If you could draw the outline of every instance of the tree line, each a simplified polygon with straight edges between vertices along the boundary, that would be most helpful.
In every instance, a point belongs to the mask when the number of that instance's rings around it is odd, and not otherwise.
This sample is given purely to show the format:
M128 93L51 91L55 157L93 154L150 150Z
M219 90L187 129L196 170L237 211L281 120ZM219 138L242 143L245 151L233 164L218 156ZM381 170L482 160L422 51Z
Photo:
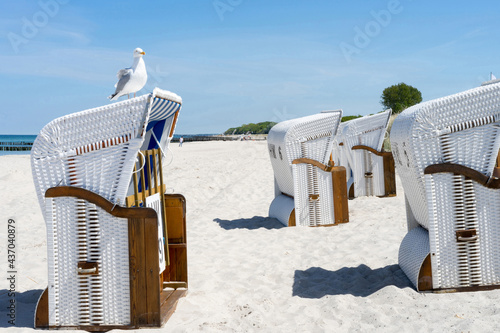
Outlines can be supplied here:
M390 86L383 91L380 102L386 109L391 108L394 115L395 114L400 113L405 109L422 101L422 97L421 92L417 89L404 83L398 83L400 84ZM267 134L276 123L277 122L265 121L265 122L245 124L239 127L231 128L224 132L225 135L238 134L245 134L249 133L256 134ZM359 115L350 115L348 116L343 116L341 121L343 122L363 116Z

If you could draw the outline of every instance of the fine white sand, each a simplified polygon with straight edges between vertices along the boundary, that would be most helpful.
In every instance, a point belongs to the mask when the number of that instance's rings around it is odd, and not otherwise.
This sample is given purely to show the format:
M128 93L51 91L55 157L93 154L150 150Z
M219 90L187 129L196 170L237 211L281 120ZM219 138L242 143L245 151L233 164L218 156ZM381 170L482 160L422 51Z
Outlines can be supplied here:
M406 232L406 217L403 191L398 179L398 196L393 198L359 198L349 201L350 222L340 226L320 228L284 228L278 221L267 217L269 205L274 195L273 174L265 141L184 143L183 147L173 144L174 161L165 167L167 185L170 191L183 194L187 200L188 256L189 290L187 296L180 300L176 311L161 331L168 332L357 332L492 332L500 330L499 290L469 293L431 294L417 293L397 264L398 247ZM8 282L7 243L7 221L10 217L16 221L16 243L17 295L16 324L17 332L33 331L33 315L37 299L47 283L46 236L45 226L32 181L29 155L21 156L0 156L0 222L0 268L3 273L0 286L0 331L14 328L7 323Z

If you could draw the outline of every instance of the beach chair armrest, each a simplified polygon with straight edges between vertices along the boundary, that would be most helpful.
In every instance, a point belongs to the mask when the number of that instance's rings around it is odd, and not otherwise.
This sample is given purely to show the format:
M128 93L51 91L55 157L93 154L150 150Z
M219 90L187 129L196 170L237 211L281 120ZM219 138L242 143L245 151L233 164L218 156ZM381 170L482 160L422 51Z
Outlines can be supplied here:
M441 164L436 164L428 166L424 169L424 174L447 173L452 173L456 175L462 175L486 187L494 189L500 189L500 179L495 177L489 177L480 172L476 170L462 165L450 163L443 163Z
M45 196L46 198L69 197L73 197L85 200L98 206L110 214L116 217L127 218L156 218L157 215L153 208L127 208L114 204L96 193L82 188L71 186L59 186L50 188L46 191Z
M386 152L378 151L375 149L371 147L363 145L356 145L352 147L352 150L366 150L378 156L383 156L381 157L388 156L392 156L392 153L390 152Z
M327 172L331 172L333 168L333 163L334 162L329 162L332 163L332 164L326 165L318 161L312 159L306 158L300 158L292 161L292 164L309 164L317 167L322 170Z

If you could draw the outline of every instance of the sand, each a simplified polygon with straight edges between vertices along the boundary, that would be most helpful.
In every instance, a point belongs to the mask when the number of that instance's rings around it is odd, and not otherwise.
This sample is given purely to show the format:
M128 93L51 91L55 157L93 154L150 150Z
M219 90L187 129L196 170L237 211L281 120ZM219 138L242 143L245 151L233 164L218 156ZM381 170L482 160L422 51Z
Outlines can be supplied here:
M349 200L350 222L336 227L314 228L284 227L276 220L267 217L269 205L274 195L273 174L265 142L261 141L184 143L183 147L172 144L173 160L165 169L168 191L185 195L187 202L188 258L189 290L187 296L179 301L176 311L161 331L170 332L408 332L491 332L500 330L500 311L497 306L500 290L469 293L434 294L417 293L397 264L398 247L406 232L406 219L403 190L398 178L397 198L366 197ZM0 214L0 268L3 273L0 285L0 332L17 328L16 332L33 331L33 315L38 297L47 284L46 228L35 194L28 155L19 156L0 156L0 190L2 194ZM16 286L17 292L16 327L7 322L8 303L7 222L10 217L16 224Z

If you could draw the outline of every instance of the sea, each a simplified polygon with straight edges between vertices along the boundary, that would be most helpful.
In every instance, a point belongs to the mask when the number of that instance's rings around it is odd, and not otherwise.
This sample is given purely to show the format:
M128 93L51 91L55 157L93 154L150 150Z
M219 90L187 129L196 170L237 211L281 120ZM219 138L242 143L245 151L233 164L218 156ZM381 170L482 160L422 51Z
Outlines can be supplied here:
M0 135L0 156L7 155L29 155L30 153L31 147L36 138L36 135ZM172 141L177 142L181 136L185 139L196 137L210 136L214 136L216 134L175 134Z

